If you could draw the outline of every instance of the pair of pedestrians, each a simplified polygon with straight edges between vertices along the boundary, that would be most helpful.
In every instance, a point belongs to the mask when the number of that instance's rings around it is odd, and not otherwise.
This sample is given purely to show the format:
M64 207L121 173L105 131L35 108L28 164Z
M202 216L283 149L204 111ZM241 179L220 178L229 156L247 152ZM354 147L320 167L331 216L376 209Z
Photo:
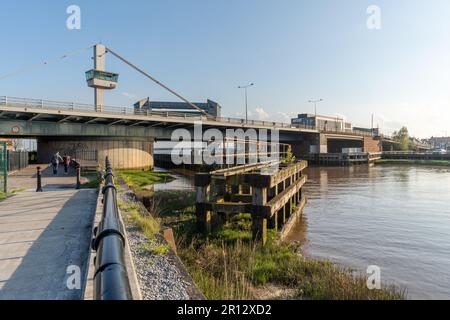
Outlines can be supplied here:
M68 155L64 155L64 157L61 157L59 151L52 156L51 163L53 171L53 173L55 176L58 172L59 163L62 162L63 162L64 166L64 173L67 174L68 174L68 169L71 162L71 157Z

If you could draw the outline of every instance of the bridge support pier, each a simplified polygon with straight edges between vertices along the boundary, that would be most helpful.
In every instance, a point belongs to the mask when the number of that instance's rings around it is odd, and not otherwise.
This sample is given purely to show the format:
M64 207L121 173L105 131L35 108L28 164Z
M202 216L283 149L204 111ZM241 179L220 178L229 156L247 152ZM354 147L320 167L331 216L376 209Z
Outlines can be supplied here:
M53 154L58 152L63 156L66 154L73 158L81 161L101 163L100 159L104 159L108 155L112 166L116 169L145 169L154 167L153 150L154 138L123 138L83 137L42 137L38 139L38 161L44 163L49 162Z

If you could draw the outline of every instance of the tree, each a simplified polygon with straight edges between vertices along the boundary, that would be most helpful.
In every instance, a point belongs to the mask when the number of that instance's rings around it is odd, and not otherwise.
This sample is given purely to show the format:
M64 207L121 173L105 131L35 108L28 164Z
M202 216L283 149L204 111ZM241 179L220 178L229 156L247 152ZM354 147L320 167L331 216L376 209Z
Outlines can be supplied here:
M283 162L286 163L292 163L296 162L296 158L293 153L292 150L291 145L288 145L286 152L285 157Z
M398 143L398 148L403 151L409 150L411 146L410 138L409 135L407 127L403 127L398 131L394 132L393 136L393 140Z

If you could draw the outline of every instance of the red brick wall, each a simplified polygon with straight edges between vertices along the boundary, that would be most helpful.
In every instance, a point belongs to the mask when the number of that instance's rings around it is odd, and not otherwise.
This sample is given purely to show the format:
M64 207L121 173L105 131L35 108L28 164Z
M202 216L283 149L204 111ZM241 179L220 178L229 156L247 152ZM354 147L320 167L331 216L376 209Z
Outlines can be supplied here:
M363 141L364 147L364 152L372 153L381 152L382 150L382 144L380 139L376 139L372 137L364 137L364 143Z

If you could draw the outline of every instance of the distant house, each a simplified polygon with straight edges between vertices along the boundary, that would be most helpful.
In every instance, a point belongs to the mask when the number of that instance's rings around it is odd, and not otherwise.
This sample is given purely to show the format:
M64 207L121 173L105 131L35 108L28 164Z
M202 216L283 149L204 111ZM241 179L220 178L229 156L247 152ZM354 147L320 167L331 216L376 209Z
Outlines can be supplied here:
M142 110L157 111L183 113L188 116L191 115L199 115L202 113L185 102L171 102L155 101L151 101L147 96L147 98L140 100L134 104L135 110ZM206 103L200 103L194 102L194 104L209 114L215 117L221 117L221 106L217 103L213 101L208 99Z
M443 149L450 150L450 137L432 137L426 141L434 148L437 149Z

